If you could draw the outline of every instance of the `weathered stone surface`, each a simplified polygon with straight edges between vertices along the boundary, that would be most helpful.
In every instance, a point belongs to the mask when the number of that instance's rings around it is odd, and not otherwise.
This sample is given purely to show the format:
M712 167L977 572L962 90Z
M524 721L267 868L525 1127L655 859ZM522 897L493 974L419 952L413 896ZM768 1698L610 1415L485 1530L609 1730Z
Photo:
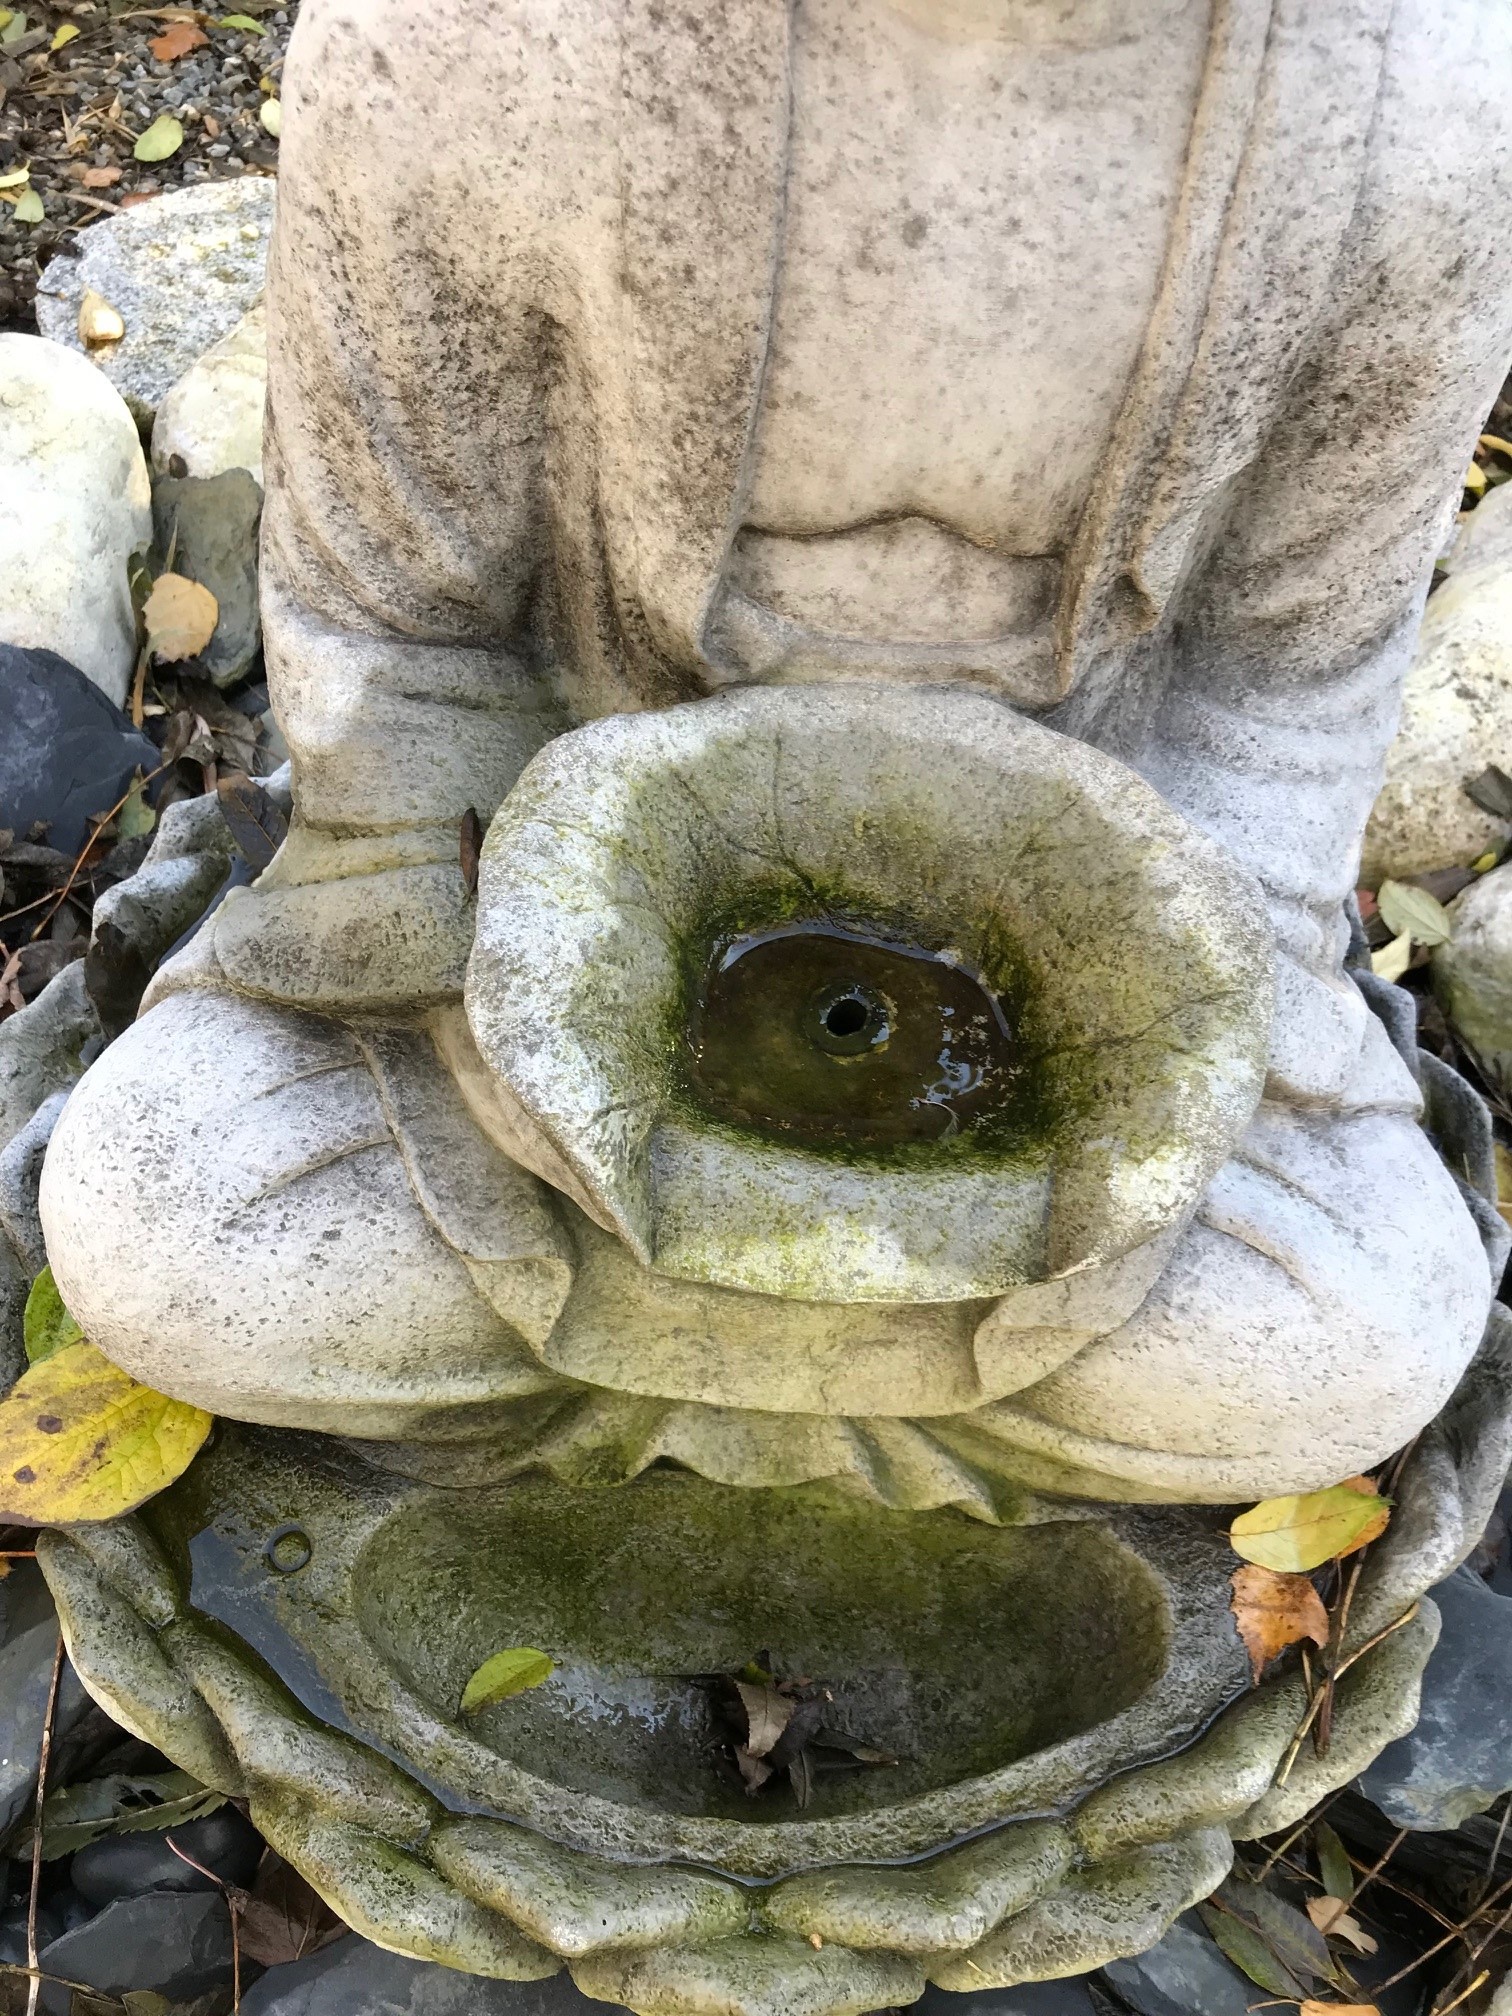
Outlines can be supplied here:
M88 815L108 812L126 791L135 770L153 771L161 760L153 742L134 728L118 706L76 667L50 651L0 644L0 812L0 821L18 838L25 838L35 821L48 823L48 843L61 852L74 853L88 834Z
M53 1093L71 1086L84 1071L84 1052L101 1041L100 1020L87 994L82 961L67 966L33 1001L0 1024L0 1140L8 1144Z
M39 2000L45 2016L69 2016L73 1992L61 1982L77 1982L115 1997L136 1989L157 1993L172 2001L187 2001L233 1981L233 1959L230 1920L225 1898L217 1891L188 1894L163 1892L118 1899L74 1930L64 1932L39 1955L40 1968L60 1979L44 1982Z
M1512 1737L1503 1707L1512 1684L1512 1599L1498 1594L1469 1569L1461 1569L1430 1592L1442 1618L1442 1632L1423 1675L1421 1712L1414 1730L1385 1749L1360 1778L1360 1788L1397 1826L1446 1831L1489 1807L1512 1786Z
M602 2016L608 2004L584 1997L565 1972L537 1982L511 1982L481 1979L458 1973L454 1969L388 1952L353 1934L311 1957L270 1968L242 1997L242 2016Z
M1469 863L1504 840L1507 825L1476 806L1462 787L1491 764L1512 770L1512 485L1490 492L1468 519L1452 551L1449 579L1428 602L1415 657L1403 686L1401 723L1387 756L1385 781L1366 830L1361 873L1364 884Z
M0 1232L27 1277L34 1277L47 1262L38 1206L38 1194L42 1164L51 1133L68 1094L61 1089L45 1099L27 1124L0 1151Z
M230 469L244 469L262 484L262 441L267 373L265 310L260 303L189 368L159 403L153 425L151 451L153 470L159 474L181 473L196 478L210 478ZM186 465L181 472L172 468L176 459Z
M1494 1076L1512 1084L1512 864L1492 870L1469 885L1449 906L1454 935L1433 953L1433 981L1435 990L1462 1037Z
M0 579L0 642L56 653L81 669L113 702L123 700L135 661L135 622L127 579L127 558L150 543L150 498L146 466L135 424L123 401L88 361L56 343L20 334L0 334L0 547L6 559ZM10 721L10 703L0 700L0 721Z
M79 236L81 255L61 262L38 301L38 319L44 335L81 350L76 321L85 290L95 291L119 311L127 327L123 341L97 353L97 366L117 388L142 424L149 424L157 406L194 363L235 328L262 294L277 189L273 179L249 176L178 190L87 227Z
M1122 2016L1094 1983L1083 1977L1076 1976L1055 1980L1022 1983L1012 1987L953 1993L931 1985L911 2008L914 2016ZM1182 2016L1194 2016L1191 2010L1183 2010Z
M216 596L219 612L216 628L200 662L218 686L232 685L248 671L260 647L261 629L258 611L258 528L263 500L257 482L245 469L233 468L211 476L160 476L153 482L153 517L159 553L174 552L175 569L208 589Z
M166 1832L142 1831L103 1837L76 1851L69 1868L75 1889L92 1905L99 1908L121 1898L162 1891L183 1892L214 1891L216 1878L228 1885L249 1889L265 1847L261 1837L236 1808L228 1805L200 1819L175 1826L171 1831L172 1843L211 1874L201 1873L173 1851Z

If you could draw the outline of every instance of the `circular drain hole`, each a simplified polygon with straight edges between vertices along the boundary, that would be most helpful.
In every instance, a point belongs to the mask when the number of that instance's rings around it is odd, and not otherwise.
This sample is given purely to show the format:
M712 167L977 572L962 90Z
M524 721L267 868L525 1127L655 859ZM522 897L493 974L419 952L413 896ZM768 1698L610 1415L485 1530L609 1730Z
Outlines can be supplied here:
M846 980L825 985L810 999L805 1016L806 1034L819 1048L837 1057L857 1056L886 1044L892 1033L892 1011L881 992L860 980Z
M312 1557L313 1547L306 1533L295 1524L278 1528L267 1540L264 1552L269 1565L277 1572L286 1574L296 1572L306 1566Z

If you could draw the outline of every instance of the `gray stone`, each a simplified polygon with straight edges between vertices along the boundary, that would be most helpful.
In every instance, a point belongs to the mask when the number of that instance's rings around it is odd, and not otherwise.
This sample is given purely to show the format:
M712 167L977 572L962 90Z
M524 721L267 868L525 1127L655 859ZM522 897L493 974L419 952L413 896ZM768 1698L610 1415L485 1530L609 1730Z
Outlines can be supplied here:
M34 1791L41 1737L57 1636L56 1620L41 1621L0 1647L0 1841L24 1814ZM53 1725L55 1742L77 1726L89 1710L89 1701L71 1665L65 1662Z
M0 335L0 577L0 641L53 651L74 664L113 701L123 700L136 658L136 626L127 577L128 556L149 544L150 522L147 470L135 424L118 394L86 359L55 343L15 333ZM0 697L0 724L6 719L7 705Z
M602 2016L616 2006L581 1994L565 1971L534 1983L490 1980L460 1974L447 1967L389 1952L354 1934L307 1958L270 1968L242 1997L242 2016Z
M1257 1993L1254 1984L1227 1960L1194 1913L1184 1914L1155 1945L1136 1957L1109 1962L1102 1970L1108 1982L1138 2016L1245 2016Z
M71 1866L71 1881L84 1899L98 1908L119 1898L154 1891L192 1892L216 1889L214 1877L231 1886L250 1888L265 1846L261 1837L235 1806L227 1805L201 1819L163 1831L140 1831L103 1837L76 1851ZM185 1854L211 1874L206 1876L183 1859ZM184 1855L175 1853L169 1839Z
M913 2016L1119 2016L1113 2003L1089 1977L1076 1976L965 1993L947 1991L931 1985L912 2007ZM1179 2016L1222 2016L1222 2012L1210 2012L1198 2004L1184 2006Z
M151 772L161 763L156 746L130 723L115 702L79 669L51 651L0 643L0 823L21 840L38 820L48 825L48 845L72 855L87 837L89 815L109 811L125 792L136 769Z
M84 1052L102 1037L100 1020L87 994L83 962L72 962L32 1002L0 1023L0 1141L8 1144L52 1094L73 1084L84 1071Z
M37 1202L42 1163L53 1128L68 1094L61 1090L47 1097L29 1121L0 1152L0 1230L27 1277L34 1277L47 1262Z
M1488 1808L1512 1786L1512 1726L1506 1711L1512 1688L1512 1599L1498 1594L1470 1569L1461 1569L1430 1592L1443 1618L1442 1634L1424 1672L1421 1715L1413 1731L1388 1747L1360 1778L1360 1789L1397 1825L1419 1830L1449 1830Z
M276 192L272 179L248 176L178 190L87 227L79 236L80 257L55 261L37 301L39 327L54 340L82 350L76 323L85 290L95 291L119 312L127 326L123 340L97 353L97 362L142 423L148 425L160 400L197 360L234 329L262 292Z
M158 552L174 554L174 569L211 590L220 608L212 640L198 662L219 687L231 685L248 671L260 647L261 631L258 610L258 531L263 497L255 478L239 467L208 477L158 476L153 485L153 517Z
M187 371L158 406L152 434L152 462L155 472L167 475L176 459L189 476L207 478L233 468L245 469L262 484L262 438L267 374L265 310L259 305Z
M136 1989L157 1993L172 2001L189 2001L233 1980L233 1955L229 1910L222 1894L159 1892L119 1899L81 1925L52 1941L38 1956L41 1970L57 1979L44 1982L39 2001L45 2016L69 2016L73 1993L61 1983L74 1982L116 1997Z
M1449 906L1453 936L1432 953L1433 987L1460 1036L1494 1080L1512 1087L1512 863L1494 869L1467 886Z

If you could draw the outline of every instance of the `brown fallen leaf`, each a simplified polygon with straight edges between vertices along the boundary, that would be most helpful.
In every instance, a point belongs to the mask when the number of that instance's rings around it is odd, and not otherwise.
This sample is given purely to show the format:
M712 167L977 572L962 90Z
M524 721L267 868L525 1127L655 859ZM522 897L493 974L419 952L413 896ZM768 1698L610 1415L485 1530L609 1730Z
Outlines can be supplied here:
M1267 1662L1292 1645L1306 1638L1322 1648L1328 1642L1329 1622L1326 1608L1308 1576L1297 1573L1282 1573L1256 1564L1245 1564L1231 1577L1231 1607L1239 1634L1249 1655L1253 1678L1257 1685Z
M470 806L462 817L460 828L460 867L467 893L471 896L477 895L481 847L483 839L483 829L477 811Z
M1354 2003L1346 2004L1308 1999L1300 2003L1299 2016L1381 2016L1375 2003Z
M777 1743L793 1714L794 1702L768 1685L737 1681L735 1684L748 1718L749 1732L744 1747L753 1758L764 1758Z
M208 45L209 39L203 30L191 21L179 20L173 22L158 36L149 43L149 49L156 60L166 63L174 62L197 49Z
M196 656L209 645L219 618L218 602L209 589L179 574L163 573L156 581L143 609L149 652L160 661L178 661Z
M98 189L112 186L121 179L122 171L117 165L103 167L93 166L85 169L81 178L82 186L88 189Z
M87 289L81 302L77 323L80 340L88 347L92 348L120 341L125 335L125 322L118 311L94 289Z
M1378 1943L1350 1913L1346 1901L1330 1896L1307 1899L1306 1910L1316 1929L1326 1936L1345 1940L1358 1954L1371 1955L1378 1951Z
M236 1902L242 1955L264 1966L290 1963L313 1954L346 1934L348 1928L291 1866L270 1849L265 1851L250 1893L239 1893Z

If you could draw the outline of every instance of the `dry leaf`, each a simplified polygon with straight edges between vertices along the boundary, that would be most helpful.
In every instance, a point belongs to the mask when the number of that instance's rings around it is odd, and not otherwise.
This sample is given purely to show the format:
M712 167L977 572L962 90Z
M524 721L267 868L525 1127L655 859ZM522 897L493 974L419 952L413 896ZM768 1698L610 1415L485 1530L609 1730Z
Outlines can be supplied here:
M1299 2016L1381 2016L1376 2004L1345 2004L1333 2002L1325 2003L1310 1998L1300 2003Z
M42 198L34 188L28 187L22 191L13 204L12 215L17 222L32 225L42 222L45 216L45 209Z
M21 1376L0 1406L0 1519L31 1525L67 1524L119 1517L153 1497L183 1473L209 1434L213 1419L208 1413L139 1385L85 1341L56 1350Z
M286 1964L312 1955L345 1935L348 1927L291 1866L269 1849L263 1854L250 1893L238 1895L237 1916L242 1954L263 1966Z
M1452 921L1444 907L1430 892L1412 885L1388 879L1382 883L1377 893L1377 903L1380 916L1393 934L1408 933L1414 942L1431 947L1447 942L1453 933Z
M79 310L77 326L80 339L88 348L121 341L125 333L124 321L118 310L96 291L90 289L85 291Z
M78 37L81 32L77 25L65 22L56 29L49 46L51 52L56 52Z
M121 179L122 172L119 167L113 165L104 167L97 166L86 168L82 177L82 186L88 189L98 189L112 186Z
M1390 1501L1381 1497L1370 1479L1360 1476L1320 1492L1270 1499L1255 1506L1234 1521L1229 1534L1232 1547L1245 1560L1286 1573L1307 1573L1329 1560L1351 1553L1383 1534L1390 1519Z
M181 20L173 22L158 36L148 44L153 58L164 63L171 63L199 48L207 46L209 39L202 29L190 21Z
M29 166L24 166L18 169L12 170L0 176L0 192L26 186L29 182Z
M1319 1594L1305 1574L1280 1572L1252 1563L1238 1569L1232 1578L1231 1608L1241 1638L1249 1654L1254 1680L1258 1685L1265 1663L1305 1637L1322 1648L1328 1641L1329 1619Z
M477 811L470 806L462 817L460 828L460 868L469 897L477 895L483 829Z
M143 609L149 651L160 661L177 661L196 656L206 648L214 633L219 617L218 602L211 591L181 575L166 572L157 579Z
M1386 945L1371 953L1372 975L1394 982L1400 980L1411 964L1413 940L1410 931L1403 931Z
M1378 1943L1349 1912L1346 1902L1330 1895L1308 1899L1306 1909L1317 1930L1326 1936L1346 1940L1359 1954L1372 1955L1378 1951Z
M744 1747L753 1758L764 1758L774 1748L793 1715L794 1702L770 1686L737 1681L736 1686L747 1715L749 1733Z

